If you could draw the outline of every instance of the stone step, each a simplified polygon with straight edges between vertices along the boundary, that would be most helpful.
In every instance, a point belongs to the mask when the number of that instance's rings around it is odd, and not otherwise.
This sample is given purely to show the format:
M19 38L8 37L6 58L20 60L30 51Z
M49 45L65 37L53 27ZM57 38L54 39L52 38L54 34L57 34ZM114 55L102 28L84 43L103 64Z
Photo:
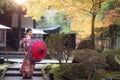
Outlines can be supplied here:
M24 79L21 77L17 77L19 76L15 77L17 76L13 76L9 77L5 77L5 80L47 80L42 77L34 77L33 75L32 79Z
M11 71L12 69L12 71L16 70L17 71L21 69L19 68L7 68L7 70ZM39 68L35 68L35 71L41 71L41 69Z
M44 69L46 64L36 64L35 66L35 70L33 74L33 78L31 79L23 79L22 76L22 75L19 71L22 65L21 63L17 63L12 66L8 68L7 69L4 76L5 77L4 80L45 80L49 80L49 78L47 74L46 75Z
M21 63L17 63L19 64L14 64L14 65L8 68L9 70L9 68L12 69L16 69L14 68L19 69L20 69L22 65ZM35 69L42 69L48 64L35 64Z
M0 55L0 56L5 58L5 56L8 58L16 59L17 58L24 58L24 55L22 54L20 55L16 54L18 55L14 55L8 54L7 56L5 55Z
M24 53L24 51L7 51L7 54L10 55L23 55ZM0 55L5 55L6 51L0 51Z
M20 70L7 70L5 74L5 76L22 76L22 74L18 71ZM44 75L40 72L42 71L34 71L33 77L34 76L42 76Z
M12 58L12 59L15 59L15 58L23 58L24 57L24 51L7 51L7 52L6 51L0 51L0 57L3 57L6 58L7 57L7 58ZM7 53L7 56L6 56L6 53ZM47 59L47 56L45 58ZM48 55L48 54L47 54Z

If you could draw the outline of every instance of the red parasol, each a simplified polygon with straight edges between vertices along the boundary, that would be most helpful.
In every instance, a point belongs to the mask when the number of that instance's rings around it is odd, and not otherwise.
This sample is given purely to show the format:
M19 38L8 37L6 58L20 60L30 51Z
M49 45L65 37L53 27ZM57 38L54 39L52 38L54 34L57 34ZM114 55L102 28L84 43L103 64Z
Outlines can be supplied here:
M38 39L35 39L31 41L29 46L28 49L28 54L30 58L30 60L35 61L35 62L40 61L45 57L46 53L46 49L47 49L45 44L42 40Z

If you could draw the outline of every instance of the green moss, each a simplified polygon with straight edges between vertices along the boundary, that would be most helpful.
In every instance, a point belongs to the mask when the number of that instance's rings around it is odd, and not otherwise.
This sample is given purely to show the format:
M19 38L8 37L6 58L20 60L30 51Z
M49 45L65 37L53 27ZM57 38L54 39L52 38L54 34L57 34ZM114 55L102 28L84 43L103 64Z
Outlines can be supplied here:
M114 49L110 50L106 50L101 54L105 55L105 56L107 60L108 61L106 61L108 65L107 68L107 69L116 70L116 71L119 70L120 72L120 49Z
M3 63L5 64L0 64L0 70L2 70L9 66L7 63Z
M69 64L61 64L63 65L56 64L53 64L49 65L49 68L51 68L49 72L52 73L54 73L54 76L55 80L64 80L63 77L63 76L69 78L71 80L86 80L81 78L84 78L82 77L84 76L80 77L82 76L79 74L84 74L83 71L78 70L79 67L75 65L70 66ZM118 71L109 71L111 70L107 71L109 70L100 69L99 70L98 69L95 77L95 80L101 80L101 78L109 78L116 79L120 79L120 72ZM72 68L77 67L77 71L72 70L74 69ZM84 68L83 70L85 71Z
M71 80L75 79L76 80L80 80L80 77L83 77L81 78L85 77L86 74L84 72L83 66L82 66L78 64L74 65L75 64L61 64L63 65L56 64L52 64L54 65L49 65L49 70L51 66L51 70L48 72L53 73L54 73L54 76L55 80L65 80L62 78L67 78Z
M61 77L63 73L64 75L63 70L62 72L59 64L52 64L54 65L49 65L50 68L51 66L51 71L50 69L49 73L54 73L54 76L55 80L62 80Z
M116 79L120 79L120 71L112 71L101 69L97 71L97 75L96 75L95 79L98 80L102 78L109 78Z
M120 54L120 49L118 47L118 49L106 50L101 53L106 56L107 56L107 55L112 53L119 54Z

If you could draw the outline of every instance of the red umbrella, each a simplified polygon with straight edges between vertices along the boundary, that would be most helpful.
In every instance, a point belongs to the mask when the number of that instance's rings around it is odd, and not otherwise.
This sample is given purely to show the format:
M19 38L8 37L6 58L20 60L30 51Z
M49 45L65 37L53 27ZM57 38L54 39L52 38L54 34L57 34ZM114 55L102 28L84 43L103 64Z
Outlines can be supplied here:
M45 57L47 49L45 44L44 41L43 41L39 39L35 39L31 41L29 46L28 49L28 54L30 58L30 60L35 61L35 62L40 61Z

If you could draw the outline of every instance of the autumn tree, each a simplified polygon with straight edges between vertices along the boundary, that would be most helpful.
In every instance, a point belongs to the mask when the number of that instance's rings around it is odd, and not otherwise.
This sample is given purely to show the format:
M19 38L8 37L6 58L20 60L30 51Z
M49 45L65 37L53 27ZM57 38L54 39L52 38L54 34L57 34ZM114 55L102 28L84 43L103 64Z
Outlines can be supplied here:
M103 16L107 18L105 18L106 20L106 25L108 26L114 24L118 24L119 26L120 22L120 0L109 0L108 2L101 7L101 9L103 12Z
M52 9L56 9L60 11L65 11L67 16L67 20L68 19L72 18L73 21L79 20L86 15L90 15L91 17L91 38L93 46L92 48L94 49L95 47L95 36L94 32L95 24L95 20L97 15L100 11L100 9L103 3L107 1L108 0L68 0L70 1L66 0L30 0L28 4L23 7L26 9L26 13L27 15L25 16L30 16L34 19L38 20L40 17L41 16L45 15L46 10ZM48 7L53 7L51 8Z
M92 49L95 49L95 36L94 32L95 26L95 21L96 17L100 10L102 3L106 1L104 0L90 0L90 5L89 3L90 7L86 9L85 8L81 8L81 10L82 10L89 13L90 14L92 18L91 23L91 36L92 44L92 46L93 44ZM86 2L86 1L85 0L85 2Z
M26 1L25 5L21 6L24 8L22 9L26 11L26 17L31 17L36 20L39 20L41 16L43 16L47 14L45 13L49 10L55 10L55 9L59 11L63 11L65 12L67 17L66 20L72 19L72 24L70 25L76 28L78 27L76 26L78 26L82 27L80 26L86 27L86 24L92 27L90 28L92 29L88 29L91 30L91 38L93 46L92 48L94 49L95 47L95 38L94 29L96 25L95 22L97 14L100 12L100 9L103 3L107 2L109 0L26 0ZM88 24L86 20L89 16L90 20L89 22L88 20ZM85 21L80 23L82 24L79 25L75 23L77 22L78 23L79 23L81 21ZM10 0L8 1L12 1L14 0Z

